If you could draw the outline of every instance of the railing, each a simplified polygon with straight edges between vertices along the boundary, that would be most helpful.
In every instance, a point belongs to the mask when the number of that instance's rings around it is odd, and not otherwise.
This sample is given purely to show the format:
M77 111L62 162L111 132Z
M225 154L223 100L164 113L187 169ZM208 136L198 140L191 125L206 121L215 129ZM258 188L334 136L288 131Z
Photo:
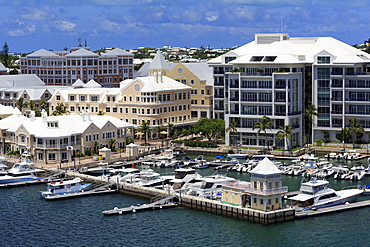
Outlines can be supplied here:
M240 182L238 183L228 183L225 185L224 186L226 187L233 188L245 191L253 194L264 195L273 195L280 194L288 192L288 187L286 186L278 188L270 189L262 189L252 188L250 184L244 183L240 183Z

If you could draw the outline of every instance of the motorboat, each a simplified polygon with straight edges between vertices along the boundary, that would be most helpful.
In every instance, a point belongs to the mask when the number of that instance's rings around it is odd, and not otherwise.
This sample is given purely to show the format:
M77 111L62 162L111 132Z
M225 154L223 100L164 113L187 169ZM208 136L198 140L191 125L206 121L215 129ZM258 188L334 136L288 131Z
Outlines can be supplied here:
M229 183L233 181L235 181L235 179L227 176L227 174L216 173L211 175L202 178L202 182L198 183L195 183L193 186L189 187L187 194L204 198L216 199L220 199L222 194L222 186Z
M193 168L188 167L186 168L179 168L175 169L174 174L168 175L163 175L163 177L169 184L174 190L184 190L195 183L202 181L202 176L196 172Z
M3 163L5 162L0 161L0 176L4 176L8 174L8 171L5 169L9 168Z
M131 183L139 185L146 187L151 187L165 183L165 179L158 173L151 169L147 166L142 166L142 168L139 173L135 173L134 176L130 177L123 182L130 183Z
M355 150L348 150L348 153L346 157L344 157L348 160L353 160L358 159L361 155L360 153Z
M46 198L54 196L54 195L63 194L73 193L83 191L90 189L91 183L81 184L82 180L78 177L71 180L55 182L52 182L48 183L48 187L46 191L40 191L42 197Z
M93 175L102 175L110 173L110 172L115 169L111 167L108 167L109 164L110 163L101 161L102 162L99 162L97 167L89 168L85 171L87 173Z
M325 158L330 159L335 159L337 157L337 153L333 152L327 154L326 153Z
M8 172L9 173L3 176L0 176L0 184L4 184L22 182L24 182L41 179L35 175L38 172L44 172L44 170L34 168L33 163L31 159L31 155L26 151L27 152L24 152L20 158L13 166Z
M135 180L135 175L139 174L140 172L140 170L136 168L123 168L121 169L117 169L111 170L111 174L107 176L107 180L111 180L109 181L120 183L130 181L128 182L133 183L134 178Z
M354 189L348 189L337 191L329 187L329 181L322 179L317 179L316 177L312 177L308 182L302 182L298 195L288 198L296 202L287 206L294 207L297 211L302 211L315 210L321 208L334 206L349 203L355 202L360 194L364 191L358 188Z
M237 153L239 154L227 154L226 156L227 158L236 159L247 159L249 155L247 154Z

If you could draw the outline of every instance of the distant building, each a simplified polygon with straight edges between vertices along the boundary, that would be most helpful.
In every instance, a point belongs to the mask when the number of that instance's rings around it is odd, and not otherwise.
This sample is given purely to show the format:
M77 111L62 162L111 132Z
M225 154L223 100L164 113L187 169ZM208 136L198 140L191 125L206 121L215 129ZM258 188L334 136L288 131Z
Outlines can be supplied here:
M92 151L104 146L109 146L109 141L112 139L116 140L116 147L125 147L125 143L126 137L133 137L133 126L116 118L109 116L91 116L89 112L85 113L59 116L48 116L44 110L41 117L35 117L35 113L31 111L30 118L25 117L21 115L20 111L16 109L14 114L0 121L0 128L2 140L1 145L1 151L5 152L18 150L22 153L27 150L30 150L36 160L48 162L53 161L71 161L71 158L77 153L83 153L86 149ZM70 147L71 151L67 151L67 147Z
M0 61L0 75L8 75L9 73L8 74L8 70Z
M67 86L71 86L77 79L81 79L85 83L90 80L94 80L104 87L118 87L120 82L126 79L133 78L133 54L121 49L116 48L100 55L90 51L90 47L76 47L68 51L49 51L42 49L20 58L20 70L21 74L35 74L48 85Z

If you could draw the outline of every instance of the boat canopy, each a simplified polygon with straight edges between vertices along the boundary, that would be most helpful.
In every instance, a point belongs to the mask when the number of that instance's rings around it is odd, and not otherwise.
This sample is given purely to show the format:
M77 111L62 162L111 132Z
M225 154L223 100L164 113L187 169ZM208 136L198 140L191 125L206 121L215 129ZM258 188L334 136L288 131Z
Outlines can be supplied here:
M297 201L301 201L303 202L313 198L315 197L313 195L303 194L299 194L297 195L289 198L289 199Z

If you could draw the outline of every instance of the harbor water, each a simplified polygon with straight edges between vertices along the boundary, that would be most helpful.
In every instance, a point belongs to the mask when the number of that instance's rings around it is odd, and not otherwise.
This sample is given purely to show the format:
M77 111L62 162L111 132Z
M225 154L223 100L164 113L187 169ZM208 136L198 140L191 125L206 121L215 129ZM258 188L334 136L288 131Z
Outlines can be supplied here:
M0 215L0 246L150 246L298 246L369 246L367 236L370 219L370 208L364 208L316 217L303 219L267 226L234 219L180 207L176 208L148 211L121 215L103 216L102 211L116 207L122 207L145 203L149 203L148 199L120 194L99 195L62 200L50 201L41 198L39 191L44 190L47 185L33 185L29 186L0 189L1 206ZM335 190L347 186L370 184L370 177L366 177L363 181L356 182L328 179ZM289 186L289 191L298 190L301 181L300 177L283 176L283 186ZM230 172L229 176L249 181L249 174ZM200 170L203 175L211 174L215 171L211 168ZM161 172L168 172L167 169L156 168ZM370 200L365 195L361 199Z

